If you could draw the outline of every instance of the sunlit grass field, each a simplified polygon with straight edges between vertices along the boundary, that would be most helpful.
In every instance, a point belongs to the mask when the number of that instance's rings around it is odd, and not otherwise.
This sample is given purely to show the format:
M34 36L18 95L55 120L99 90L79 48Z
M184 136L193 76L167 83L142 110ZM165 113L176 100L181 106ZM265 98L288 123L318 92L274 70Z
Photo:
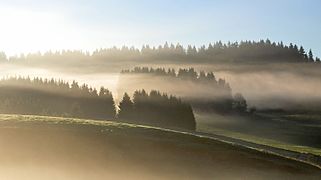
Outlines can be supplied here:
M69 118L57 117L41 116L25 115L18 115L0 114L0 122L27 122L40 123L42 122L51 124L70 125L88 125L97 126L105 128L105 129L101 131L108 131L112 132L113 130L120 129L130 129L135 128L148 130L153 131L174 132L184 135L185 134L191 134L157 127L153 127L149 126L125 123L112 121L104 121L84 119ZM305 146L299 146L295 145L264 138L249 135L216 128L210 127L206 125L208 124L199 123L198 130L202 132L206 132L233 138L255 143L274 147L298 152L303 153L309 153L321 156L321 149L314 148ZM291 118L300 118L297 116L291 116Z
M61 179L98 179L109 178L124 179L130 175L131 179L211 179L215 177L219 179L236 179L240 178L251 179L317 179L321 176L319 168L289 159L259 151L238 146L218 140L191 133L139 125L115 122L68 118L25 115L11 115L1 114L0 119L0 157L1 161L0 168L0 178L9 179L13 177L20 179L27 176L37 180L52 174L59 175L51 177ZM20 177L15 171L23 172ZM7 168L16 170L11 172Z

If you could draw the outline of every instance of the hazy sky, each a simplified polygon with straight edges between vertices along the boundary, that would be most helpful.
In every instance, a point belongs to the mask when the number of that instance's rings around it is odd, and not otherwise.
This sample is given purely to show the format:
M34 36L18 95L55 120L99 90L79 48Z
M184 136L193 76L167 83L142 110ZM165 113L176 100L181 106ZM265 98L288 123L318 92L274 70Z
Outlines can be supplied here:
M40 1L32 0L0 0L0 51L4 51L10 54L33 51L44 51L50 49L82 49L91 50L102 47L133 45L140 47L144 44L158 45L167 42L202 45L219 40L227 41L246 40L256 40L269 38L273 41L283 41L287 43L292 42L312 49L317 55L321 57L321 0L271 0L267 1L251 0L89 0L44 0Z

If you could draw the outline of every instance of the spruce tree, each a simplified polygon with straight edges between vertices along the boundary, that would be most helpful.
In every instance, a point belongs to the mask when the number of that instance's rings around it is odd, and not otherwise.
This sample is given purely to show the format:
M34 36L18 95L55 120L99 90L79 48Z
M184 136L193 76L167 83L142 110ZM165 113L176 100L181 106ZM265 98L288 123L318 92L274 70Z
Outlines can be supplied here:
M125 93L122 100L119 105L119 109L120 109L118 114L118 118L122 120L123 119L129 119L133 114L133 103L130 98L128 94L126 93Z
M305 51L303 47L301 46L299 50L299 53L302 58L306 57L305 56Z
M312 50L310 48L308 55L308 60L310 61L314 61L313 56Z

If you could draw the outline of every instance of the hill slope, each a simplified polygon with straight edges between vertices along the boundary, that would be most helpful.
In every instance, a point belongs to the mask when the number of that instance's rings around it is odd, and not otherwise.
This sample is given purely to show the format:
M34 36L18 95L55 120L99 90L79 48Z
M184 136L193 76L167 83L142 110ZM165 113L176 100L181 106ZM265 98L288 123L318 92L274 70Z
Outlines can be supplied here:
M0 115L0 179L55 179L166 179L247 179L316 179L321 176L320 169L294 161L250 150L208 139L151 127L112 122L33 116Z

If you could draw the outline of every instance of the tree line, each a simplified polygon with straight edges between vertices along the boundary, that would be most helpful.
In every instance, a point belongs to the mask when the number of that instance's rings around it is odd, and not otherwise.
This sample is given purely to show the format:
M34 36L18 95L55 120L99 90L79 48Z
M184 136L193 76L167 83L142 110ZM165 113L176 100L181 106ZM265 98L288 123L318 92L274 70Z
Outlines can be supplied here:
M178 72L173 68L167 68L169 69L162 68L136 67L132 69L134 70L123 70L122 69L121 74L146 74L158 76L165 76L175 78L180 80L184 80L203 83L212 83L212 84L220 87L227 90L227 91L231 91L230 85L223 79L222 78L216 79L216 78L213 72L208 72L200 71L199 73L193 68L187 68L189 69L183 68L179 68Z
M268 40L231 42L224 43L220 41L197 47L193 45L189 45L185 47L179 44L172 44L166 43L157 47L152 47L148 45L145 45L140 49L133 47L128 47L124 46L120 48L116 47L96 50L92 53L80 51L74 51L66 50L54 52L50 51L43 53L22 54L18 56L7 57L5 53L0 53L0 62L22 63L35 64L53 62L65 63L66 59L70 62L92 62L106 63L113 61L119 61L123 62L124 60L137 61L145 60L152 61L189 62L199 62L197 63L207 62L259 62L320 62L320 58L314 56L312 50L306 50L301 46L294 44L285 45L283 42L271 42L268 38Z
M169 87L167 90L173 94L178 95L191 104L194 110L205 111L213 111L221 113L227 113L234 112L243 113L247 111L247 104L245 99L240 93L236 93L234 97L232 95L232 90L229 84L223 79L219 78L217 79L213 72L207 72L202 71L198 72L193 68L183 69L185 68L179 68L178 71L172 68L167 69L163 68L136 67L131 70L129 69L120 71L122 75L145 75L145 78L151 79L155 78L155 81L151 81L149 85L156 88ZM192 82L193 89L190 88ZM137 84L142 84L141 82L137 82ZM121 86L127 86L125 83ZM146 80L143 77L142 81ZM124 77L128 79L128 76Z
M115 104L111 92L103 87L98 91L94 88L89 87L85 84L81 85L74 81L70 84L62 80L34 78L35 79L20 77L13 77L9 78L3 79L0 82L0 112L3 113L28 114L42 115L59 116L82 118L106 119L113 118L116 114Z
M129 69L123 70L122 69L121 74L147 74L159 76L166 76L180 79L185 80L191 80L197 82L208 82L212 81L219 84L220 85L228 87L229 86L223 79L219 79L217 82L214 73L212 72L205 73L204 71L196 72L194 68L189 68L187 69L183 68L179 68L178 72L173 68L164 69L166 68L139 67L135 67L131 70Z
M44 115L104 120L119 119L128 122L132 122L157 126L195 130L195 120L193 112L190 105L173 96L169 96L156 91L152 91L148 95L144 90L135 92L133 98L133 102L125 100L130 98L126 92L123 100L119 106L119 113L116 112L116 106L112 94L108 89L101 87L99 91L85 84L79 85L75 80L71 83L61 80L36 78L32 79L28 77L12 77L0 79L0 113L15 114Z

